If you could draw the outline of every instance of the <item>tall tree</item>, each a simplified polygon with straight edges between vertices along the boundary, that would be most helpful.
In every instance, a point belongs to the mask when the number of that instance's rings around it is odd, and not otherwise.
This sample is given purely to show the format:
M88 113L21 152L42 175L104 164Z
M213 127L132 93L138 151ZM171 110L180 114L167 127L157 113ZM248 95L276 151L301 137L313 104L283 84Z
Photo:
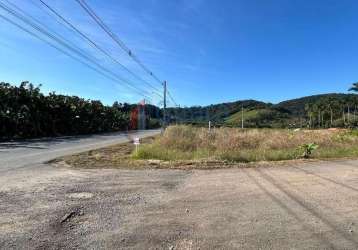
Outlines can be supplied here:
M348 90L351 91L358 92L358 82L354 83L353 82L352 87Z

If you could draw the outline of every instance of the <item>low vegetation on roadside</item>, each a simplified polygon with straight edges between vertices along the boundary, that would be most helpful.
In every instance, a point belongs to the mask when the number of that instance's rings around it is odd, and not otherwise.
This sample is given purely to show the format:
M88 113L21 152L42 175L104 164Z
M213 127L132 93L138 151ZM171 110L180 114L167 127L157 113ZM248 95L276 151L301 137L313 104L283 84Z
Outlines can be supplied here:
M245 130L234 128L217 128L210 131L206 128L198 128L190 126L172 126L167 128L164 134L149 144L143 145L132 155L133 159L155 159L165 161L183 161L187 160L220 161L243 163L262 161L273 161L288 160L302 158L316 158L320 159L329 158L354 157L358 156L358 133L354 130L298 130L276 129L249 129Z
M168 127L163 135L142 139L137 151L132 141L56 159L55 162L60 162L75 168L117 168L132 169L155 168L178 168L182 169L205 168L221 168L233 166L239 167L285 165L290 164L285 160L304 159L320 159L358 157L358 130L335 129L327 130L299 130L277 129L251 129L223 128L207 129L181 125Z

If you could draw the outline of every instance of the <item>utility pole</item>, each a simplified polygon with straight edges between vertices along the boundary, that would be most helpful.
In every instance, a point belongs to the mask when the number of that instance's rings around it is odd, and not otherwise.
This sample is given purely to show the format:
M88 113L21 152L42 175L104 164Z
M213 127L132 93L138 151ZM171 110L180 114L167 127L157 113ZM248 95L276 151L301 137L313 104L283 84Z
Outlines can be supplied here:
M350 107L348 104L348 115L347 116L348 124L350 124Z
M322 126L322 116L323 118L321 110L319 110L319 116L318 114L319 118L318 116L319 120L319 128L323 127Z
M162 126L163 132L166 126L166 103L167 87L167 83L165 80L163 83L164 94L163 92L164 96L163 94L164 99L163 104L163 122Z
M343 119L344 125L346 121L345 116L345 110L343 106Z
M244 111L243 106L242 104L241 117L241 128L244 129Z

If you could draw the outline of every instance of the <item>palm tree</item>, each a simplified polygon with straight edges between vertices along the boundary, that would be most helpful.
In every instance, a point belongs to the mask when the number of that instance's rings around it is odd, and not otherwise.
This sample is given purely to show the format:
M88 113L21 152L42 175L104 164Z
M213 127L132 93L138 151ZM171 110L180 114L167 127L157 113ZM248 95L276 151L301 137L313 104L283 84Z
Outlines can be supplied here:
M351 91L358 92L358 82L354 83L353 82L352 87L348 90Z

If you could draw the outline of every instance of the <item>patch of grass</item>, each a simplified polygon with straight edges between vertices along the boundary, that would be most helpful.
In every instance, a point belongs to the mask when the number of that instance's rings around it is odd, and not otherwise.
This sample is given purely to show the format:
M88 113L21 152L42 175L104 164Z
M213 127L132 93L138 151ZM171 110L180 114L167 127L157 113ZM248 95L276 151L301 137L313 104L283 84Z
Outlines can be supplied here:
M184 151L172 149L164 149L160 147L157 145L144 145L140 147L139 147L138 151L134 152L132 155L132 159L142 159L146 160L151 159L158 159L166 161L173 161L189 159L189 160L193 159L193 155L189 153Z
M249 120L253 119L258 118L260 113L263 112L268 112L268 110L266 109L255 109L253 110L248 110L250 111L245 110L244 112L244 116L246 120ZM238 124L241 122L242 114L240 110L239 112L235 113L227 118L225 121L226 123L231 124Z
M354 129L356 130L352 130L347 133L351 136L355 136L358 137L358 129Z
M165 161L194 160L199 161L224 161L240 163L244 163L262 161L278 161L296 159L304 156L319 159L325 158L358 157L358 132L355 130L338 130L334 131L326 130L304 130L296 131L281 129L251 129L243 130L235 128L221 128L213 130L209 132L206 128L197 128L189 126L172 126L167 128L163 136L157 138L149 145L145 145L139 148L138 152L132 154L132 159L155 159ZM319 145L308 155L305 145Z

